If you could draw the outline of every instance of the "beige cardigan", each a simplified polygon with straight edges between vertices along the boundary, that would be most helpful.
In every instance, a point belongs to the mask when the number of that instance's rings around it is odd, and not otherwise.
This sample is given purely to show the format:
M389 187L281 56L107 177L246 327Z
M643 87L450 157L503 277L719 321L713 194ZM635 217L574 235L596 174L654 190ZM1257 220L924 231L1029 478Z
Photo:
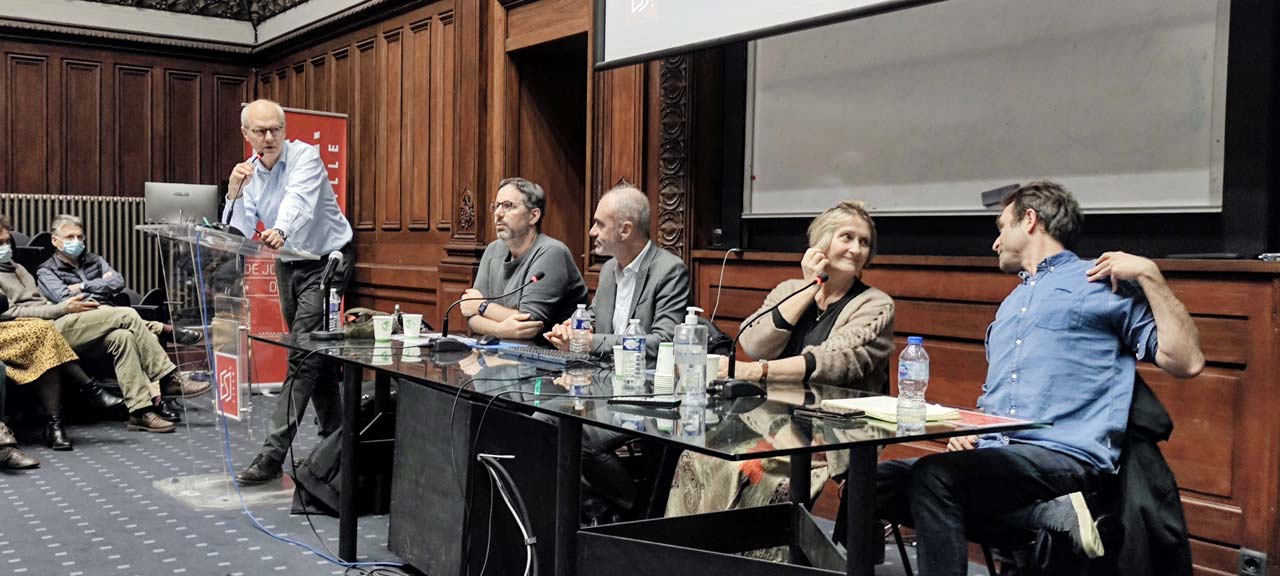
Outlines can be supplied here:
M819 345L803 348L815 358L815 368L810 380L816 383L837 385L871 391L888 393L888 373L886 367L894 349L893 333L894 303L886 293L874 287L869 287L855 297L841 310L826 341ZM772 314L766 314L747 327L741 327L739 339L744 351L751 357L773 360L782 352L791 336L791 331L777 326L774 322ZM806 284L805 280L794 279L784 281L771 291L758 311L767 309Z

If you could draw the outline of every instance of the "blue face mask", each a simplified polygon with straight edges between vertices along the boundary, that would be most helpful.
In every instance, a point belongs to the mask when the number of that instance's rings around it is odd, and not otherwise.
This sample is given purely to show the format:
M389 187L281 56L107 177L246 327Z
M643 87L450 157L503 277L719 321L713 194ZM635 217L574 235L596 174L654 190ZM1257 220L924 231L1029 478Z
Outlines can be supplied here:
M84 241L76 239L72 239L70 240L63 240L61 249L63 253L71 257L77 257L83 253L85 249Z
M2 244L0 247L0 263L9 263L12 259L12 246L9 244Z

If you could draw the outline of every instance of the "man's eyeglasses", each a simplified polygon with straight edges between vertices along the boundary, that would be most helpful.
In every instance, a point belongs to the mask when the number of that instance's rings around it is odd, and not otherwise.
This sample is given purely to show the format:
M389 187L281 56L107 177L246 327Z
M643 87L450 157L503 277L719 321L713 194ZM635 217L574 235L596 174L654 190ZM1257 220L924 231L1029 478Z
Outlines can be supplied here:
M274 137L279 136L284 129L283 125L275 127L259 128L254 128L249 131L257 137L262 139L269 133Z
M496 213L500 210L505 213L513 210L519 207L520 205L514 202L509 201L493 202L490 207L492 212Z

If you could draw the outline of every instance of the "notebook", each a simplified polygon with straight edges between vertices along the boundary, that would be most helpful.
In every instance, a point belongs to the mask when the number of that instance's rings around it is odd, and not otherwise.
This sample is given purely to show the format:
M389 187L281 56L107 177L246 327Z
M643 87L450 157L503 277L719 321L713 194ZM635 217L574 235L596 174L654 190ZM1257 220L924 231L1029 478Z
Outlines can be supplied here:
M866 397L822 400L820 407L833 411L863 410L868 417L888 422L897 422L897 397L885 396L870 396ZM926 421L936 421L954 419L960 416L959 410L935 404L926 404Z

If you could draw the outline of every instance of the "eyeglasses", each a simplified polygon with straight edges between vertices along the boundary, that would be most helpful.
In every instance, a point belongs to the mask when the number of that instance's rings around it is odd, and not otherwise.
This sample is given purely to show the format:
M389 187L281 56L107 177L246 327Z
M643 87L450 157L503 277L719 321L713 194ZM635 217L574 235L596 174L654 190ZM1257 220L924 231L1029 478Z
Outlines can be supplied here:
M250 132L259 138L264 138L269 133L274 137L279 136L284 129L283 125L278 127L256 128L250 129Z
M503 201L499 202L495 202L490 205L492 212L496 213L500 210L505 213L513 210L519 207L521 205L514 202L508 201Z

